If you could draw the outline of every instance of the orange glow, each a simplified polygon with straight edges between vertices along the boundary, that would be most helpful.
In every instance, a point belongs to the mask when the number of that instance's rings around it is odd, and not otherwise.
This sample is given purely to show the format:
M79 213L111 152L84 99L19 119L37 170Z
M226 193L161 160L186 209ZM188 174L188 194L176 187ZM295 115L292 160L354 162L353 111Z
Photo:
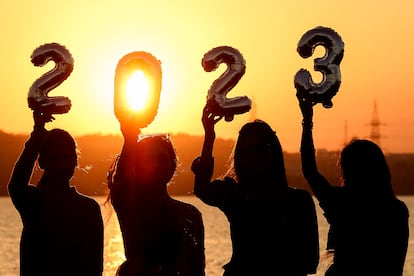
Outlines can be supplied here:
M133 125L138 128L143 128L152 122L158 111L159 102L160 98L162 73L161 68L161 63L153 56L149 52L132 52L123 56L119 61L116 69L114 89L114 111L116 116L121 124Z
M148 100L149 95L150 91L150 86L148 80L142 71L138 70L131 75L127 82L126 87L126 96L128 104L131 109L135 111L142 110Z
M303 59L296 51L298 41L305 32L317 26L330 27L340 34L345 44L344 57L340 65L342 81L340 89L333 99L333 108L328 110L319 105L314 110L315 146L337 151L349 137L370 137L370 123L374 100L378 103L383 148L390 152L414 152L414 107L414 82L412 66L414 62L414 22L413 17L414 1L332 1L328 3L322 0L277 1L260 0L252 4L248 1L207 1L199 5L190 5L188 1L133 1L129 0L111 1L70 1L63 4L48 0L24 1L26 5L17 5L15 1L2 1L2 25L14 28L1 28L2 42L0 76L2 83L0 130L11 133L29 133L33 125L31 110L27 105L27 92L34 81L53 68L53 61L42 68L34 67L30 60L31 52L41 44L55 42L66 46L74 58L74 71L64 82L50 92L50 96L64 96L70 98L72 105L70 112L57 116L53 122L47 124L48 128L61 127L76 136L91 133L120 134L118 114L127 117L145 115L145 133L165 132L204 135L203 127L200 119L209 87L226 70L224 65L209 74L202 69L201 60L206 51L216 46L231 46L239 49L246 61L246 72L236 87L229 92L228 97L247 96L254 100L254 108L247 113L236 116L232 122L219 122L216 126L217 137L236 139L241 126L253 117L264 119L277 131L285 150L295 152L299 149L301 133L301 114L298 106L293 79L297 71L303 68L310 72L314 82L320 83L322 75L314 69L314 59L324 55L324 47L317 47L311 58ZM136 50L149 52L162 61L162 92L158 103L149 98L141 110L134 111L126 102L125 95L114 95L114 70L120 57ZM124 89L128 78L135 71L141 69L156 90L160 79L150 62L144 57L144 62L129 60L115 78L118 87ZM118 113L113 110L116 99L122 102ZM146 108L151 103L159 109Z

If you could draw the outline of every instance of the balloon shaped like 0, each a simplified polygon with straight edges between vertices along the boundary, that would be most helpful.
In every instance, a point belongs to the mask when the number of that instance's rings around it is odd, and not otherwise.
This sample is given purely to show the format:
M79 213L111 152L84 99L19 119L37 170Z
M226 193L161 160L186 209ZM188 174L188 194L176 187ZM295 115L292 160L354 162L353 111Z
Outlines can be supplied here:
M325 108L331 108L333 105L331 100L336 94L339 89L341 82L341 74L339 66L342 60L344 53L344 44L339 34L332 29L327 27L319 26L310 30L303 35L298 44L297 50L301 57L306 58L312 56L315 48L320 45L325 47L325 55L321 58L314 58L314 69L322 73L324 77L320 83L314 83L310 74L306 69L300 69L296 74L294 78L294 83L297 90L297 95L303 98L311 100L315 103L322 103Z
M213 114L219 116L224 116L226 121L232 121L235 114L241 114L251 110L251 101L247 96L243 96L228 98L226 96L231 89L237 84L245 72L246 64L242 54L237 49L227 46L219 46L208 51L202 58L202 66L206 72L210 72L216 70L221 63L225 63L227 67L226 71L217 79L213 82L208 92L207 101L208 107Z
M50 91L58 86L69 77L73 69L73 65L74 61L68 49L57 43L48 43L40 46L34 50L31 56L31 62L36 66L43 66L50 61L55 61L55 67L44 74L33 83L29 90L27 101L29 106L32 110L38 110L43 112L47 112L51 114L60 114L67 113L71 107L71 102L69 98L63 96L49 97L48 94Z
M117 118L120 123L138 128L143 128L150 124L157 115L162 83L162 75L161 62L150 53L142 51L137 51L124 55L119 61L116 68L114 84L114 112ZM128 108L126 89L127 82L131 75L133 73L138 70L143 71L150 80L150 94L143 109L138 111Z

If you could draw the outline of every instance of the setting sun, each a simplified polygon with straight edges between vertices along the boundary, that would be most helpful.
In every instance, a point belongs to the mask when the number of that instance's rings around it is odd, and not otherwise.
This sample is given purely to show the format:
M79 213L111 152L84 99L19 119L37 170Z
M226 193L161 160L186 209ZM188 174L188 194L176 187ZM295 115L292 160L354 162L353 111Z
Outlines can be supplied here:
M142 71L135 71L131 76L128 81L126 85L126 95L129 107L134 110L140 110L144 107L147 100L148 100L149 92L150 88L148 80L145 75Z
M80 192L99 200L104 224L104 258L100 276L114 276L126 259L122 235L114 208L107 199L109 190L107 174L117 157L123 154L125 140L138 142L141 137L165 134L171 138L179 165L167 193L173 196L194 197L194 174L191 169L192 162L202 154L204 139L211 136L205 128L205 108L211 98L217 101L217 109L227 106L236 109L249 105L246 97L251 100L250 111L214 121L214 146L211 156L215 161L213 180L225 174L242 126L256 119L265 121L273 130L281 144L289 185L298 187L307 183L301 172L300 150L302 145L303 117L294 76L300 71L308 71L311 79L304 78L304 84L312 89L311 94L332 96L332 108L324 108L324 99L313 106L312 131L316 159L321 158L321 169L333 184L340 181L335 161L344 147L353 139L366 139L376 142L386 155L398 197L410 200L410 238L404 270L399 276L414 276L414 193L407 197L414 187L411 175L402 171L413 167L414 145L414 0L385 1L371 0L332 1L314 0L282 1L262 0L196 1L183 0L165 1L157 0L77 1L27 0L5 1L0 4L2 45L0 75L2 90L0 105L0 159L1 169L0 201L9 204L0 214L0 240L6 250L0 251L0 275L20 275L19 241L23 225L9 197L7 186L18 158L35 127L33 102L43 108L68 112L55 114L54 119L44 123L44 130L63 129L75 139L80 157L72 185ZM225 264L232 258L231 235L227 218L210 213L211 207L198 199L194 203L203 212L207 211L205 224L205 276L223 276ZM338 62L329 53L338 50L331 35L326 43L312 47L311 57L303 57L298 50L303 36L316 27L331 28L341 36L345 51L339 66L340 86L336 93L316 89L329 82L318 65L322 61ZM245 62L245 72L234 87L242 64L230 62L222 55L224 51L216 51L218 67L210 73L204 69L203 60L206 54L221 47L238 49ZM326 248L328 225L316 201L318 213L320 251L323 255ZM326 255L321 261L314 276L324 276L330 260ZM50 53L40 46L57 43L67 49L70 55L61 50ZM42 171L36 167L29 183L38 184ZM45 64L37 67L32 58L36 61L45 58ZM63 75L72 67L71 75ZM211 232L212 227L221 233Z
M298 42L304 33L317 26L333 28L345 42L344 56L340 65L342 86L332 100L334 107L329 110L318 104L315 108L315 136L318 146L330 150L338 150L349 137L371 137L371 121L374 100L377 104L382 145L387 152L414 152L414 122L412 65L414 61L414 22L413 17L414 1L338 1L328 4L323 0L307 1L257 1L254 5L247 1L203 1L197 6L188 1L134 1L130 0L108 1L74 1L51 5L51 0L34 1L2 2L2 24L14 28L2 28L0 32L5 39L0 54L3 65L0 69L3 92L0 107L4 115L0 117L1 130L10 133L29 133L34 122L27 104L27 95L32 83L53 68L53 61L40 68L31 63L30 56L34 49L46 43L59 43L69 50L74 60L74 70L64 82L49 93L51 97L62 96L70 99L72 105L69 113L59 115L47 126L63 128L77 136L93 133L120 135L119 121L134 120L146 132L186 133L193 135L205 135L200 119L209 89L216 80L221 81L226 68L224 63L214 72L204 72L201 62L203 55L209 50L219 46L230 46L238 49L246 61L246 72L234 88L228 93L229 98L247 95L253 102L251 111L238 115L230 122L221 122L216 125L217 138L235 139L242 125L253 118L263 119L276 129L286 151L297 152L300 143L301 115L295 95L294 76L302 68L309 71L315 84L322 82L322 74L314 69L314 59L323 57L326 49L319 45L311 57L303 59L297 51ZM147 78L150 92L146 101L127 95L126 86L132 74L138 70L142 71ZM143 93L137 88L130 91ZM54 21L57 27L50 27Z

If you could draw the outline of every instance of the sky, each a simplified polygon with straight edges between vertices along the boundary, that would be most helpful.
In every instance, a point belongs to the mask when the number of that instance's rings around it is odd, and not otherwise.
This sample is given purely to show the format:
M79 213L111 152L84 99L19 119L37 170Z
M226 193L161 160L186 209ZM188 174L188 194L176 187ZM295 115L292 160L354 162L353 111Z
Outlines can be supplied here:
M65 46L74 58L74 70L63 83L50 92L48 96L67 96L73 105L68 113L56 115L55 119L47 128L62 127L75 136L90 134L120 134L119 123L113 110L114 78L116 65L123 56L134 51L147 51L162 62L162 90L157 116L142 132L147 133L187 133L193 135L203 135L201 120L202 111L210 85L227 69L224 64L212 72L205 72L201 64L203 55L216 46L230 46L239 50L246 62L246 71L236 86L228 93L227 97L248 96L254 104L250 112L236 115L232 121L220 121L216 128L217 136L227 139L236 139L240 127L252 118L259 118L266 121L275 129L285 151L294 152L299 150L301 130L301 115L295 94L294 76L300 68L308 69L316 82L321 74L313 70L313 59L323 56L323 49L317 48L312 58L303 59L296 51L298 42L304 33L318 26L333 28L341 37L345 45L344 56L340 66L342 82L337 94L332 98L333 108L325 108L319 103L314 110L314 138L316 147L338 151L351 137L370 138L375 102L380 122L380 145L388 153L414 153L414 71L411 66L414 62L414 2L410 0L386 1L382 0L348 1L295 0L289 1L261 0L252 1L214 0L134 1L84 0L59 1L49 0L25 1L0 1L1 68L0 77L2 88L0 130L15 134L29 133L33 125L32 112L27 103L28 91L33 82L55 66L53 61L42 67L35 67L29 60L33 50L43 44L55 42Z

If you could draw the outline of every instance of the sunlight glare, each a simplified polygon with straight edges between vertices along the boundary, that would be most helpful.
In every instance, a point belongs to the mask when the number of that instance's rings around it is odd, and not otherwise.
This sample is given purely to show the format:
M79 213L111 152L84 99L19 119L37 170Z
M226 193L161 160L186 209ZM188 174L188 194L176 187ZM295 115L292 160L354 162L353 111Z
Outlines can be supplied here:
M140 110L144 107L149 96L150 88L149 82L144 73L138 70L132 74L127 83L126 88L126 95L129 107L135 110Z

